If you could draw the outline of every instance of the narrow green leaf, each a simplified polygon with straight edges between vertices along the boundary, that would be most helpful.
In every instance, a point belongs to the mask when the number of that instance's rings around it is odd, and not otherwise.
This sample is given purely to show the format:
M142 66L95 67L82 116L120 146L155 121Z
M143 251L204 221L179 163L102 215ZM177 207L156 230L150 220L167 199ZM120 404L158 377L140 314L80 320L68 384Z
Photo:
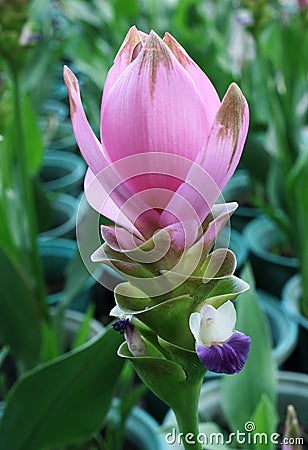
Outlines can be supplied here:
M27 155L27 159L29 175L33 175L36 174L41 164L43 156L43 148L41 136L37 118L32 107L28 98L24 96L22 104L22 116L23 128L25 143L25 147Z
M121 345L119 349L119 355L130 360L139 376L148 387L161 399L170 406L174 403L175 396L175 392L181 389L185 390L186 374L180 364L163 358L148 342L147 345L147 356L143 357L133 357L129 350L126 342Z
M42 336L42 341L41 352L40 361L47 361L55 358L60 355L60 348L58 335L55 331L52 323L43 323L41 328Z
M26 367L30 367L35 364L39 356L41 339L40 326L38 319L35 314L35 300L26 281L17 267L12 261L10 257L0 247L0 271L1 275L0 280L0 340L9 346L14 356Z
M84 439L99 429L108 410L113 394L114 389L124 361L115 354L122 337L110 328L105 334L101 335L95 340L91 340L84 346L30 371L19 380L10 394L0 426L0 448L14 450L40 450L70 443L76 440Z
M71 300L76 297L79 293L83 291L89 280L91 276L88 271L84 264L79 251L76 249L75 253L68 266L66 270L66 273L64 289L64 294L67 299Z
M0 369L1 367L1 366L8 355L10 351L10 348L7 346L5 346L0 349Z
M254 425L255 429L252 433L253 435L253 443L255 450L272 450L275 448L273 443L271 441L271 436L275 433L278 422L278 415L276 411L275 407L271 401L266 395L262 395L262 396L251 419Z
M82 345L86 343L86 342L89 338L90 326L91 321L93 318L95 306L94 304L91 304L88 308L84 316L84 319L80 327L72 345L72 349L77 348Z

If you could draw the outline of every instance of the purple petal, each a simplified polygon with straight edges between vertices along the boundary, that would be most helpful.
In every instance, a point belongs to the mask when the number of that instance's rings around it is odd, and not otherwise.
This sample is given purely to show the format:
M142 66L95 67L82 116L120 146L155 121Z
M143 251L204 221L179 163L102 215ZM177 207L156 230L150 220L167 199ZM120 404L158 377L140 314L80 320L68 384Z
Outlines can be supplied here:
M235 331L227 341L217 344L213 344L209 347L203 347L202 345L196 344L196 351L199 358L205 368L213 372L218 373L232 374L240 372L244 366L248 356L250 348L250 338L242 333Z

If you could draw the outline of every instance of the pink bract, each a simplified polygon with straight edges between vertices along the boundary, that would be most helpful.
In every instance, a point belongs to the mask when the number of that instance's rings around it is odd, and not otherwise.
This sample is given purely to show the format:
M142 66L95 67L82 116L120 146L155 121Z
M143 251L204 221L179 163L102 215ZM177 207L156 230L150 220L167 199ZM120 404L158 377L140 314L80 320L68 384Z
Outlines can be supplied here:
M132 27L126 37L107 76L102 100L100 124L101 142L94 134L88 122L81 102L78 81L69 68L64 67L64 79L69 92L72 125L78 145L89 167L85 182L85 190L89 203L99 212L143 239L147 239L158 229L192 219L202 224L211 210L220 193L232 175L238 164L248 131L249 115L246 100L236 84L231 84L221 103L215 89L209 79L174 38L167 32L162 40L153 30L148 35Z

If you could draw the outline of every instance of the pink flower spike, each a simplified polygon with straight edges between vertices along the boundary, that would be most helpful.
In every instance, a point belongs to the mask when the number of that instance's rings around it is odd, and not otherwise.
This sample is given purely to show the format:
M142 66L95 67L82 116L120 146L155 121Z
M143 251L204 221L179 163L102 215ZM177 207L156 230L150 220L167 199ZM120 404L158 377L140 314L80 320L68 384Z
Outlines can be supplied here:
M95 176L90 169L87 172L85 180L85 194L88 201L95 210L109 218L119 225L129 230L141 238L149 238L157 227L159 219L159 214L156 210L151 208L137 195L133 195L129 189L125 181L120 178L114 166L111 164Z
M204 221L218 197L233 173L238 164L244 145L248 130L249 119L249 115L247 103L245 99L237 85L233 83L229 88L217 113L206 144L204 148L199 154L187 175L186 182L181 185L171 199L161 217L161 224L166 225L175 222L175 215L182 220L187 220L187 209L183 208L184 203L188 201L193 205L201 223ZM173 216L168 213L169 210L177 213Z
M142 239L142 234L137 230L127 216L124 215L122 210L117 205L113 200L101 183L99 183L92 171L89 168L86 173L84 184L84 192L87 200L91 207L102 215L106 217L120 226L125 228L129 230L134 234L139 235Z
M105 157L102 147L92 130L87 120L81 101L78 80L70 69L65 65L63 71L64 80L68 90L70 105L71 120L76 140L80 150L89 167L90 167L94 174L96 174L109 164Z
M193 161L203 146L207 135L207 126L206 111L201 97L192 79L165 43L152 30L136 59L129 64L121 74L106 98L101 118L101 130L103 146L112 162L129 155L150 152L170 153L185 157ZM178 188L179 184L176 180L170 180L157 174L149 179L152 185L174 191ZM136 192L146 189L145 180L141 178L135 180L136 184L128 183L131 189Z
M163 40L186 70L193 80L203 101L206 112L207 134L208 134L221 103L215 88L209 79L206 75L187 53L185 50L170 33L166 32L164 36Z
M132 26L129 30L116 56L114 61L114 65L110 68L105 82L103 96L102 101L101 112L102 112L104 104L109 93L109 92L123 71L136 57L140 51L142 47L142 41L144 41L147 35L137 30L136 26Z
M298 0L298 4L301 9L303 9L308 8L308 0Z
M249 112L246 100L238 86L234 82L229 87L215 118L209 137L204 150L200 152L196 161L199 164L204 168L215 181L221 191L222 191L233 174L239 162L244 146L248 130L249 122Z

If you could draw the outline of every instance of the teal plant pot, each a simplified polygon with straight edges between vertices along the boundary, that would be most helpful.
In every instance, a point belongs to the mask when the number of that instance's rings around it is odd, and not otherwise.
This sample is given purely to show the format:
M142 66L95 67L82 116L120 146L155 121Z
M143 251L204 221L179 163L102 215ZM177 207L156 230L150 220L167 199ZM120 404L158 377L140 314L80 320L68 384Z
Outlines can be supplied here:
M52 221L53 223L51 228L39 234L40 238L50 239L65 238L71 239L75 239L76 217L79 203L77 199L71 195L65 194L59 194L52 204Z
M243 233L248 246L257 286L265 291L273 294L280 298L282 288L288 279L298 271L299 265L298 259L291 257L283 256L273 253L273 249L281 247L284 243L283 237L275 224L264 216L260 216L248 224L245 228Z
M138 407L134 407L129 416L125 425L125 443L130 445L134 450L167 450L166 443L163 434L159 434L159 425L155 419L146 411ZM119 400L114 397L107 421L113 421L117 419Z
M52 119L53 116L61 122L67 118L68 118L69 114L69 112L68 105L64 102L58 99L48 99L43 105L42 109L41 120L44 121L44 119Z
M237 264L236 271L238 273L247 261L248 257L248 248L244 236L237 231L232 228L230 236L230 241L228 246L231 251L235 254L237 260ZM224 246L227 242L226 237L227 239L227 231L224 229L218 237L216 243L217 248Z
M67 103L56 99L48 99L42 106L42 110L38 120L39 125L42 131L42 135L44 140L44 148L46 148L47 144L52 138L58 134L58 130L61 124L67 120L69 116L69 111Z
M278 374L278 383L277 387L278 393L278 411L281 418L284 418L286 413L287 407L290 404L294 405L297 412L301 425L307 428L308 426L308 411L307 407L308 397L308 375L295 372L281 371ZM202 418L210 420L213 419L213 415L217 412L220 417L222 416L220 397L221 395L220 380L211 380L203 385L200 401L200 411L202 414Z
M77 155L68 152L51 150L45 153L42 167L40 173L40 177L46 190L63 192L74 196L78 196L82 189L84 176L86 171L86 165L83 159Z
M42 261L48 296L48 306L56 306L63 298L63 291L62 291L65 278L65 272L76 251L78 251L76 242L68 239L40 239L39 240L39 251ZM83 291L79 293L73 298L69 308L75 310L82 312L85 312L90 302L91 292L95 282L94 278L89 273L89 279Z
M136 450L167 450L166 444L163 435L159 434L158 430L159 426L157 422L145 411L137 407L133 409L131 416L128 419L126 427L126 432L127 440L133 445Z
M282 366L290 356L296 347L298 340L298 324L289 320L280 301L275 297L263 291L258 291L258 293L262 308L267 318L271 336L272 338L273 351L273 356L276 362L277 366Z
M291 319L291 323L295 323L299 328L299 336L298 345L295 351L292 365L297 370L308 373L308 359L307 355L308 341L308 318L301 313L300 306L300 302L302 295L301 280L300 275L295 275L289 279L282 290L282 303L286 316Z
M79 311L71 309L66 309L64 312L64 318L65 340L70 347L76 336L77 335L84 320L84 314ZM88 340L89 340L105 332L105 328L100 322L95 319L91 319L89 325L89 329Z
M53 135L49 139L46 145L47 145L48 150L60 150L72 152L77 152L78 149L75 138L70 121L69 120L59 123L55 129Z
M292 318L304 328L308 331L308 318L304 317L300 310L300 301L302 294L301 280L300 275L296 274L288 280L284 287L282 291L282 301L284 309Z
M223 197L226 202L231 202L235 201L240 204L238 208L235 212L231 218L231 223L232 229L242 232L245 227L250 221L254 219L260 215L260 210L257 208L248 205L248 201L250 193L251 185L250 178L247 171L242 169L236 171L223 191Z

